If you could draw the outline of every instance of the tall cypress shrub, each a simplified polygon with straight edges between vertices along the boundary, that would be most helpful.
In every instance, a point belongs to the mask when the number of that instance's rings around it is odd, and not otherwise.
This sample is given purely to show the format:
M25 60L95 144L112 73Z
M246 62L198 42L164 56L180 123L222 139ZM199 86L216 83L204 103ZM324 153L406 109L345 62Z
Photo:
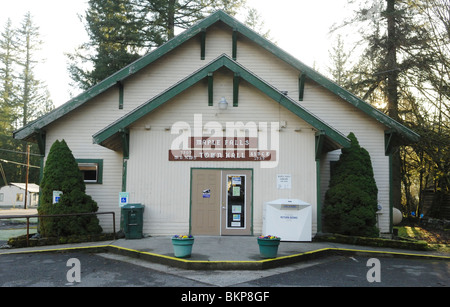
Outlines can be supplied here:
M324 221L327 231L347 235L352 235L370 237L376 237L380 234L376 224L376 215L378 202L377 198L378 190L375 180L371 161L369 153L365 149L361 147L355 135L351 132L348 137L351 141L351 147L343 149L339 160L335 166L331 176L329 190L326 192L324 206Z
M51 148L45 165L43 177L41 184L41 201L38 211L39 215L67 214L78 213L89 213L96 212L98 208L97 204L91 197L85 193L86 187L81 172L75 159L71 151L64 140L60 141L56 140ZM78 216L42 218L40 224L40 234L45 237L78 235L95 234L101 233L102 229L96 215L88 215L84 216ZM61 191L63 193L59 202L53 205L53 191Z

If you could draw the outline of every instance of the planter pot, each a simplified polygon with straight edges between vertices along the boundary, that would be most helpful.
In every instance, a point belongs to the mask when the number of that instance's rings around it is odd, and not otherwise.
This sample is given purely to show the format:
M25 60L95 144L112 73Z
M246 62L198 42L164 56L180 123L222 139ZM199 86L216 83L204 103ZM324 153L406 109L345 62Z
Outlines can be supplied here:
M280 239L262 239L258 238L258 243L260 251L260 256L263 258L275 258L277 254L279 245L280 243Z
M178 239L172 238L172 243L175 257L180 258L189 258L191 255L192 251L192 247L194 243L194 238L182 239Z

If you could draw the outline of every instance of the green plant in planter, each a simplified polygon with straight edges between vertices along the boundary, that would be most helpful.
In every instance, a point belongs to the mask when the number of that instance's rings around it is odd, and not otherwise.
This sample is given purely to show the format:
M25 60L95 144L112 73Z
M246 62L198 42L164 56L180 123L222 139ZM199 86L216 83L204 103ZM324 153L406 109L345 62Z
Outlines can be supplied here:
M42 215L69 214L76 213L92 213L98 210L97 204L90 196L85 193L86 187L80 170L76 161L69 148L64 140L60 141L56 140L52 146L48 155L41 184L41 199L37 214ZM86 215L84 216L54 217L45 217L40 219L40 235L46 237L56 237L76 235L98 234L103 232L96 215ZM60 200L57 204L53 204L53 191L59 191L63 192Z
M192 247L194 243L194 237L191 235L176 235L172 237L172 244L174 249L174 253L175 257L180 258L187 258L191 257L192 249Z
M175 235L171 238L173 239L180 240L193 239L195 238L191 235Z
M376 226L376 216L378 201L377 202L378 189L374 177L373 170L369 153L365 149L361 147L355 135L351 132L348 137L351 141L351 147L342 149L342 153L331 176L329 190L326 192L323 213L324 213L324 223L327 232L333 232L338 234L369 237L377 237L379 232Z
M257 240L258 242L261 257L264 258L275 258L278 252L278 248L281 240L279 237L270 235L265 235L267 236L259 236Z

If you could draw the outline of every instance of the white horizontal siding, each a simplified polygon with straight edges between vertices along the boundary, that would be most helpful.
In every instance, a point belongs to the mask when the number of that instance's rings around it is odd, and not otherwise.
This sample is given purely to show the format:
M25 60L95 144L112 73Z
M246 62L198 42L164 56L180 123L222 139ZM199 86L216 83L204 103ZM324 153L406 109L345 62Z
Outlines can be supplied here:
M385 155L384 148L384 130L387 128L346 102L320 87L312 85L305 88L305 99L302 103L306 108L316 114L326 122L346 135L353 131L361 146L365 148L370 154L375 179L378 189L378 200L383 209L379 218L379 226L381 232L389 232L390 219L389 216L389 157ZM323 197L327 189L330 176L329 161L338 161L341 151L330 152L322 161L321 173L322 187L321 191Z
M388 232L390 220L389 205L389 159L384 152L384 133L386 127L345 101L313 81L306 81L303 100L300 104L334 128L346 135L353 131L361 145L370 153L376 182L379 191L378 199L383 208L379 223L381 232ZM241 37L238 43L238 53L237 60L260 77L280 90L287 91L290 97L297 101L299 96L298 83L299 71L291 67L273 55L246 39ZM321 162L321 192L323 196L328 187L329 179L329 161L338 160L340 151L328 154Z
M207 107L207 85L201 82L136 123L131 129L130 158L128 165L128 184L132 202L141 202L147 205L145 213L147 223L145 231L149 233L171 233L175 230L186 230L188 223L190 185L189 180L191 167L204 167L251 168L255 169L254 214L255 233L261 230L262 202L283 197L299 198L315 205L315 192L314 133L311 127L272 101L245 82L241 82L239 102L239 108L232 108L232 74L222 70L214 75L214 107ZM219 23L207 29L206 44L206 60L200 60L200 37L194 37L139 72L123 81L124 89L124 110L118 110L119 95L117 86L112 88L47 127L46 154L55 139L65 139L76 158L104 159L103 185L88 185L88 191L100 205L100 211L118 210L117 199L121 186L122 159L120 154L92 143L92 135L189 75L224 53L232 55L232 29ZM174 137L166 130L176 121L184 121L193 125L193 114L202 114L204 122L217 121L224 125L228 121L258 122L286 121L289 127L281 133L282 157L278 169L260 169L258 163L240 162L168 163L168 149ZM383 206L382 231L386 230L389 224L388 208L389 201L388 158L384 156L384 127L315 83L307 82L303 105L313 113L345 134L351 131L355 133L361 143L371 154L381 202ZM280 90L287 91L292 99L298 99L298 71L244 37L239 36L238 42L237 61L254 73ZM295 186L291 191L274 190L276 173L292 173ZM337 159L337 154L330 154L321 164L322 194L326 189L329 173L327 164L330 159ZM224 96L230 104L229 111L217 112L217 102ZM150 131L145 130L145 125L152 126ZM102 219L102 227L107 228L106 223ZM167 189L168 183L174 189ZM316 213L314 208L314 228Z
M121 190L122 178L122 155L97 145L93 144L92 135L107 125L114 118L118 117L124 110L118 110L118 95L116 90L113 89L101 95L57 121L48 127L46 133L46 156L47 156L53 143L57 140L65 140L76 159L103 159L103 184L86 184L86 193L92 196L99 206L98 212L112 211L116 212L116 229L118 230L120 219L120 214L118 202L118 195ZM105 232L112 232L112 215L99 215L100 222Z
M189 225L190 193L190 168L249 168L254 170L253 213L254 233L262 232L262 209L265 202L280 198L297 198L313 204L314 210L314 221L316 214L316 178L314 154L315 136L313 129L299 118L270 99L248 84L241 87L238 108L233 108L231 98L229 109L220 113L216 105L208 108L207 86L200 83L167 103L159 109L134 124L130 132L130 160L128 161L127 188L133 201L145 204L145 224L144 232L161 235L170 234L177 230L187 232ZM168 153L173 140L179 135L173 135L165 128L170 128L175 122L183 121L189 124L193 131L195 114L202 114L203 126L211 121L215 121L226 127L227 122L237 122L241 121L245 124L251 121L256 123L265 122L272 122L287 121L288 128L280 132L280 160L277 168L261 168L260 162L168 162ZM232 75L225 73L218 73L214 79L214 90L217 97L232 97ZM276 174L292 174L292 190L276 190ZM294 132L296 127L303 127L302 132ZM145 125L152 127L149 131L145 129Z

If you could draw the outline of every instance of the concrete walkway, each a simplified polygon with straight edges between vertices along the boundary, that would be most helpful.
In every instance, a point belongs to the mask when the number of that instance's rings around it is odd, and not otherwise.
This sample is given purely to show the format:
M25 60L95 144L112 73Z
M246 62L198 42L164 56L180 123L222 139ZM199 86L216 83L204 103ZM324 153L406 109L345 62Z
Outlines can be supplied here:
M35 247L15 249L0 249L0 255L7 254L45 252L67 252L76 251L99 252L107 252L130 256L138 259L185 269L196 270L234 270L238 269L253 270L262 270L328 256L346 254L350 255L365 254L375 258L384 256L397 257L415 257L450 261L450 255L427 251L420 251L398 250L386 248L379 248L322 242L281 242L278 251L277 258L265 259L260 256L256 237L247 236L237 237L196 236L191 257L184 259L174 257L173 249L170 236L160 236L132 240L122 239L112 241L50 246Z
M281 242L278 251L277 258L265 259L260 256L257 237L251 236L196 236L191 257L185 259L175 258L170 236L156 236L133 240L121 239L110 241L35 247L11 249L0 249L0 254L11 254L45 252L66 252L77 251L98 252L96 251L115 253L135 257L142 260L187 269L215 269L230 270L239 269L256 270L267 269L299 262L321 257L325 257L338 254L366 254L376 257L388 256L393 257L410 257L427 258L443 260L450 260L450 255L431 251L415 251L352 245L324 242ZM8 210L0 210L0 215L32 215L37 213L35 209L12 209Z

